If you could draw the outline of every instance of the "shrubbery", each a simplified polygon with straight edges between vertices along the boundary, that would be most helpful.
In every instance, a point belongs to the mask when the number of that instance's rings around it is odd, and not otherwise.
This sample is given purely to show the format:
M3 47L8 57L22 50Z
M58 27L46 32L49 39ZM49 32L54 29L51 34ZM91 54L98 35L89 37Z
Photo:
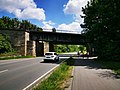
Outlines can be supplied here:
M1 53L12 52L13 50L13 49L10 42L8 37L6 35L0 34L0 55Z

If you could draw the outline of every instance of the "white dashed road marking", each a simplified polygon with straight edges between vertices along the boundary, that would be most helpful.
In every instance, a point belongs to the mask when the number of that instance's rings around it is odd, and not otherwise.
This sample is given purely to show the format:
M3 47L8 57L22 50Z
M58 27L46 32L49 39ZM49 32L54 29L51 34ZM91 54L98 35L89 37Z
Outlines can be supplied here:
M0 73L3 73L9 71L7 70L4 70L0 71Z

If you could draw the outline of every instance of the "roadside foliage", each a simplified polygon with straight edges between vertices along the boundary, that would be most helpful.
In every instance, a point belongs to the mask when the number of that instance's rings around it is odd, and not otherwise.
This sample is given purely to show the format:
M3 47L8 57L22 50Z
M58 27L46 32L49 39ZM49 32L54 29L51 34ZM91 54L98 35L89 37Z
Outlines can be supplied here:
M83 32L86 36L89 41L91 42L91 46L95 48L95 54L97 54L99 59L109 60L120 61L120 0L91 0L86 6L82 8L83 14L85 14L80 17L84 18L84 24L81 24L82 29L83 27Z

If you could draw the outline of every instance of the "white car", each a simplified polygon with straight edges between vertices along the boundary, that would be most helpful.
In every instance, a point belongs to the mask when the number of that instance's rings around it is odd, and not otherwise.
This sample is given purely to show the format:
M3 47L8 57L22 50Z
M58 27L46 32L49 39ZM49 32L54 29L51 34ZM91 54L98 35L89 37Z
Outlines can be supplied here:
M59 57L56 52L49 52L45 53L44 61L46 61L51 60L57 62L55 61L59 61Z

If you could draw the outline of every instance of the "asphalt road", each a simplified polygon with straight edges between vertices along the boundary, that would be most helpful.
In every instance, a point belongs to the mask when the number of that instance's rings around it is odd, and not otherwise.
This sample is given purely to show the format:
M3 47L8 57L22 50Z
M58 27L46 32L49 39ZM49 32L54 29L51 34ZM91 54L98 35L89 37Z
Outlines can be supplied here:
M60 63L53 63L49 62L47 63L41 62L43 58L33 58L29 59L9 60L0 61L0 90L21 90L23 89L37 79L47 72L53 68Z

